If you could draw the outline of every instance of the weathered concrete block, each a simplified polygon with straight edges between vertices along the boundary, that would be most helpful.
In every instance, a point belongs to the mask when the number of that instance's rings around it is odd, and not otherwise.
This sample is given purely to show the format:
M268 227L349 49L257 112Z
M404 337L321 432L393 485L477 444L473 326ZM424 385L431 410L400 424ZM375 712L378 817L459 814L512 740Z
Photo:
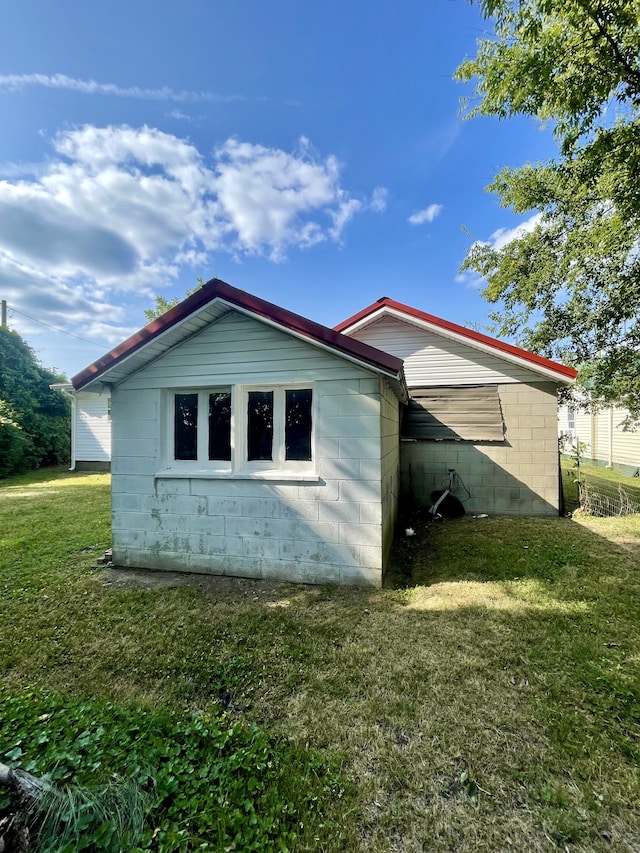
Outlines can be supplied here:
M372 524L360 524L340 523L340 539L341 543L356 545L366 545L381 546L381 530L380 525Z

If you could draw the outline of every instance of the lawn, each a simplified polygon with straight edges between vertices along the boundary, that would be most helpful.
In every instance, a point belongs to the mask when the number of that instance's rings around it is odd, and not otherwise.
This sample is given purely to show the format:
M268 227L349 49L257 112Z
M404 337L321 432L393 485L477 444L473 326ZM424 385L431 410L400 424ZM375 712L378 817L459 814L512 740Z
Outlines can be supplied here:
M640 518L616 519L471 519L429 526L416 519L417 537L400 542L383 591L301 587L238 580L160 576L161 584L139 576L92 568L109 542L109 485L107 476L44 472L0 485L0 584L4 603L0 629L0 760L40 771L53 768L53 779L96 784L112 772L141 781L152 806L139 848L159 850L470 851L634 851L640 849Z

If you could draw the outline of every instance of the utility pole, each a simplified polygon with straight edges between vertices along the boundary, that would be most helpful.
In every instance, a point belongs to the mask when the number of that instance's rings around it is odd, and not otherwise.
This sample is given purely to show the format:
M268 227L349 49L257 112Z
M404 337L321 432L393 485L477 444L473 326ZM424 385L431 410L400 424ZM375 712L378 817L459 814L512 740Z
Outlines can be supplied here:
M1 302L1 327L6 329L7 325L7 302L3 299Z

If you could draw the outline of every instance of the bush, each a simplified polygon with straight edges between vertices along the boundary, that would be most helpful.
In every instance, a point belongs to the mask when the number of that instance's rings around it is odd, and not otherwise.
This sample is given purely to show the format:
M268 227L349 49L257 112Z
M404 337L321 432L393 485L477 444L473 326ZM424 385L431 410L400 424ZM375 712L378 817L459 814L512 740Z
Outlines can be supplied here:
M65 464L70 459L70 409L68 401L60 394L51 390L48 386L65 378L42 367L38 362L32 350L17 333L6 328L0 328L0 478L38 467Z

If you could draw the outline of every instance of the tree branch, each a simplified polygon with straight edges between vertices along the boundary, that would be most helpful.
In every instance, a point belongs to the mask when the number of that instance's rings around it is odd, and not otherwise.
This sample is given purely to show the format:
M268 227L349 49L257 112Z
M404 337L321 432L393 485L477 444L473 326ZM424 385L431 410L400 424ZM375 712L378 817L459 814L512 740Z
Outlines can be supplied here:
M602 38L608 43L614 54L617 60L626 72L628 78L627 83L635 94L635 98L631 98L636 101L640 93L640 70L634 67L628 60L623 53L618 43L608 30L598 10L594 10L586 0L577 0L578 4L587 16L595 23ZM632 81L635 85L631 85Z

